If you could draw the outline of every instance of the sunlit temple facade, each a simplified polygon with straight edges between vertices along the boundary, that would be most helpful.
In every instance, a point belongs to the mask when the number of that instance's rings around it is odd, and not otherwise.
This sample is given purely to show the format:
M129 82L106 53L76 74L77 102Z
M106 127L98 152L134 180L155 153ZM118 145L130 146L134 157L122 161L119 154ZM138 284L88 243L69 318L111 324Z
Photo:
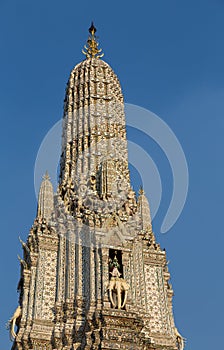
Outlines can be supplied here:
M9 323L13 350L131 349L170 350L183 350L185 342L175 326L172 308L173 290L169 282L170 276L167 265L166 253L156 241L152 228L148 201L142 188L136 196L131 186L129 173L124 101L119 80L109 65L101 59L103 55L99 48L95 33L96 29L92 23L89 32L89 37L83 52L86 58L72 70L67 84L64 108L59 184L55 194L49 176L45 174L39 192L37 214L25 244L22 240L23 256L20 260L21 274L18 286L19 296L19 304Z

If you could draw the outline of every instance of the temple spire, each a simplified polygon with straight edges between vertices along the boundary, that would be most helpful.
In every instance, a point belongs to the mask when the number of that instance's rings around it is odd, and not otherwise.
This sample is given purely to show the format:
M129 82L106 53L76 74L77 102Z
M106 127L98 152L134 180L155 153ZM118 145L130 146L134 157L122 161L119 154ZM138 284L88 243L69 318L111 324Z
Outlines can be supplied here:
M97 30L92 21L89 31L90 34L87 41L87 45L84 46L85 50L82 50L83 54L86 55L87 59L90 58L100 58L104 56L103 52L102 54L102 49L98 49L99 42L98 44L97 39L97 38L95 34Z
M130 182L124 104L124 100L119 80L110 66L102 60L96 37L96 29L92 23L89 29L89 36L85 52L87 58L74 67L70 74L66 90L64 108L59 188L55 195L48 173L44 175L39 194L37 215L32 226L26 243L21 241L23 249L23 258L19 258L21 266L20 278L18 288L20 294L18 306L9 322L13 343L12 350L54 350L86 349L184 350L184 340L175 326L172 308L173 291L169 280L170 276L167 265L166 254L156 242L152 230L149 204L142 188L137 199Z
M46 170L45 176L44 174L43 179L40 188L38 200L38 205L37 216L40 217L44 218L48 220L51 218L51 215L54 209L53 189L52 182L51 184L50 177L47 171Z
M145 195L145 193L142 187L140 187L139 192L138 202L139 212L141 218L142 224L142 228L143 230L150 229L150 230L152 229L151 220L150 210L148 201Z

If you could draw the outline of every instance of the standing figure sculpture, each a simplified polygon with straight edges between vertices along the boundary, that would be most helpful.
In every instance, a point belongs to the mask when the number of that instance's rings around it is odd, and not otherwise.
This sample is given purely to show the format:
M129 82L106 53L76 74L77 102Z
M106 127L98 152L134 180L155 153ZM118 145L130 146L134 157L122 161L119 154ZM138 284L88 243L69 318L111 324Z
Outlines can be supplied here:
M124 279L120 277L122 275L121 274L118 269L120 266L118 262L118 260L115 252L115 256L112 263L112 261L110 261L110 263L113 267L113 271L109 273L112 275L108 284L107 290L108 288L109 292L109 298L113 308L122 309L126 304L128 291L130 287L128 283ZM117 295L116 296L116 300L114 300L113 294ZM123 302L122 299L122 294L124 294L123 298Z

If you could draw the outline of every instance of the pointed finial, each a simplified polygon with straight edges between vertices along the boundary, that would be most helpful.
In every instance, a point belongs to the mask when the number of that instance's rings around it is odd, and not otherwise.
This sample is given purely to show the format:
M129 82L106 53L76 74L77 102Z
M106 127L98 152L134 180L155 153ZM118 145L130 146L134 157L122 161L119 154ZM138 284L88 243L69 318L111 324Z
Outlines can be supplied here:
M91 25L89 29L89 33L93 36L94 36L97 30L95 26L94 25L93 21L92 20Z
M48 172L47 170L43 176L43 180L50 180L50 177Z
M150 209L149 204L142 186L141 186L139 190L138 204L139 212L142 222L142 228L143 230L152 228L151 221Z
M83 54L86 55L87 59L90 58L99 58L103 57L104 54L102 53L101 55L102 49L98 49L98 45L97 38L95 35L96 31L97 31L92 21L89 31L90 35L87 41L87 45L84 46L84 47L86 51L82 50Z
M142 186L140 186L139 193L139 195L144 195L145 193Z
M38 203L37 216L40 217L47 219L47 220L51 218L51 214L53 213L54 209L54 198L53 187L48 173L47 170L44 176L43 175L43 180L40 187L38 199Z

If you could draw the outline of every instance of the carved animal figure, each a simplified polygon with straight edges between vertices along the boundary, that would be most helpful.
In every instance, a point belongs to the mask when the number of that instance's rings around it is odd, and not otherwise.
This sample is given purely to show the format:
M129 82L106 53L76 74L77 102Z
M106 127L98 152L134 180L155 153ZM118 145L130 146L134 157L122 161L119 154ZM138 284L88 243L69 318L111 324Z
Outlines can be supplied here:
M178 347L178 350L184 350L185 337L184 339L183 337L179 332L176 327L175 329L175 334Z
M8 327L10 331L10 339L13 340L16 336L15 328L16 324L16 321L21 317L22 313L22 309L20 305L19 305L15 311L11 319L10 319L8 323Z
M129 285L123 278L115 277L112 276L109 282L108 287L109 293L109 297L113 307L115 308L116 307L119 309L123 308L125 306L127 299L127 294L130 287ZM113 298L113 293L111 292L115 292L117 296L117 301L115 302ZM122 293L124 290L124 299L122 304Z

